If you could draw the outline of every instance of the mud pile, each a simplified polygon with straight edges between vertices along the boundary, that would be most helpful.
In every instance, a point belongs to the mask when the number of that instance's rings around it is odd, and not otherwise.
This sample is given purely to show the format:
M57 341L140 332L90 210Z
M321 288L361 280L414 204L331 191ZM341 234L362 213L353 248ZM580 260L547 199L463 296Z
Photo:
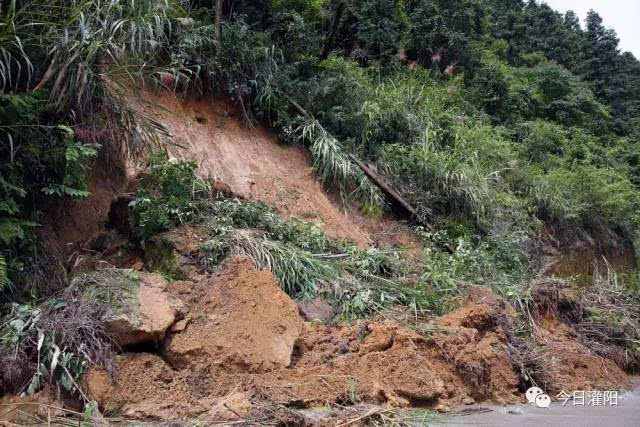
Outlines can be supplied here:
M540 360L539 383L547 391L555 394L562 391L569 392L580 390L612 390L631 385L628 376L615 360L598 355L583 342L585 337L576 330L583 320L583 308L571 289L563 288L562 283L547 279L533 284L532 295L534 303L533 321L533 331L534 353Z
M255 271L252 262L244 258L232 258L218 274L202 282L200 286L208 292L203 297L191 304L188 316L181 324L175 325L164 345L163 357L173 368L199 367L213 363L223 367L228 371L252 371L261 372L289 366L293 347L299 336L302 325L297 306L280 288L271 273ZM183 282L174 288L178 296L185 296L192 292L193 283Z
M247 258L229 257L215 275L204 274L195 254L203 237L197 226L176 228L167 239L184 281L168 283L156 275L143 275L134 316L118 319L116 336L124 351L116 359L116 376L92 367L83 379L83 389L105 412L138 419L215 421L264 420L267 412L286 411L277 418L285 421L293 409L370 404L394 407L420 407L447 411L459 405L477 402L520 403L532 378L548 392L617 388L628 384L627 376L616 363L600 357L583 344L576 327L583 318L572 299L541 287L533 290L532 334L520 348L512 324L522 321L514 309L486 288L472 287L458 309L416 329L381 317L349 324L330 325L302 320L299 309L307 319L323 311L333 313L319 301L301 308L284 293L271 273L256 270ZM317 223L332 237L351 240L362 246L402 246L409 258L424 259L422 245L391 217L372 222L361 217L352 206L340 206L315 178L305 148L279 146L274 135L264 128L247 129L236 107L223 100L179 99L172 95L148 95L161 106L148 112L165 123L175 138L172 155L196 160L200 170L220 190L238 197L261 201L277 209L283 217L294 216ZM88 241L104 228L109 204L126 185L124 177L102 194L90 228L78 234L52 233L62 243ZM140 270L153 267L148 260L125 250L126 238L103 244L92 265L103 263ZM123 199L122 207L128 213L128 201Z
M520 402L519 377L509 360L506 331L511 318L509 306L488 291L479 288L473 291L460 309L438 320L431 335L421 335L392 321L377 320L349 325L330 326L301 321L296 304L283 293L270 273L256 271L248 259L235 257L228 260L216 275L196 282L188 281L174 283L169 291L190 310L168 329L167 336L156 353L131 353L117 356L117 377L95 369L86 376L87 392L105 408L119 408L125 416L138 418L183 419L195 417L231 419L250 416L251 406L246 403L259 401L300 408L334 404L376 403L398 407L417 406L445 410L459 404L488 399L499 402ZM220 411L220 402L227 398L238 407L227 413Z

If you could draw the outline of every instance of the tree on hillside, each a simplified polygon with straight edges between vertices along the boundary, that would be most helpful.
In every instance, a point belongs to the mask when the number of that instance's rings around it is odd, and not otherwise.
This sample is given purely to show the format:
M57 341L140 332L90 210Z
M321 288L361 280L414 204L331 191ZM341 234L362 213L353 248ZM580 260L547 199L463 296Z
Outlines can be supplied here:
M488 10L484 1L480 0L419 0L408 2L407 8L412 24L408 48L409 56L416 59L419 63L429 66L433 63L437 63L443 68L455 62L468 67L475 57L470 44L474 41L480 40L485 34L488 27Z
M362 62L374 60L388 61L404 45L409 29L409 21L405 11L403 0L355 0L346 2L338 1L332 2L329 7L336 29L330 30L336 34L326 39L324 50L328 53L333 50L340 49L346 54Z
M632 129L640 111L639 103L640 95L640 62L630 53L620 54L619 46L619 40L615 31L604 27L602 18L595 11L590 10L587 17L581 61L578 70L580 76L590 84L597 96L611 107L615 130L619 133L626 134Z
M522 65L520 58L523 53L542 52L546 57L563 65L570 70L574 70L579 60L581 45L581 38L579 22L575 13L569 12L564 16L554 10L546 4L539 4L535 1L531 0L527 3L521 2L509 2L512 6L505 8L495 4L505 2L496 0L492 9L493 21L492 33L495 38L508 40L510 44L508 55L509 62L515 65Z

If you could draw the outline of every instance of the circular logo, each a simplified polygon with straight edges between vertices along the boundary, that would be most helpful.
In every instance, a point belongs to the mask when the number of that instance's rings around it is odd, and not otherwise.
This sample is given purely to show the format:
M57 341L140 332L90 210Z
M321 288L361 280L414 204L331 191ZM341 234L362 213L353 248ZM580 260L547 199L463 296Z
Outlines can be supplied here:
M538 387L530 387L526 392L526 398L529 403L535 403L536 398L539 394L540 395L544 394L544 391Z
M535 401L536 406L537 406L541 408L547 408L551 405L551 401L550 397L546 394L540 394L536 396Z

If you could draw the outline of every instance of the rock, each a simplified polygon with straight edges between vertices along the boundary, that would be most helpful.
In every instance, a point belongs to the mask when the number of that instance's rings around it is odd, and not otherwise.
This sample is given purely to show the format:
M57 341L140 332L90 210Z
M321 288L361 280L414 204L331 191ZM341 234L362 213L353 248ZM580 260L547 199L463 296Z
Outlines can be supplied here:
M436 411L443 413L447 413L451 411L451 408L448 406L444 404L438 404L435 408Z
M212 422L217 422L222 421L226 422L233 421L239 421L248 418L252 410L252 406L246 395L247 394L236 392L222 398L214 399L210 402L205 399L201 400L199 403L204 406L211 406L211 409L208 413L206 418Z
M175 323L171 326L171 332L181 332L185 330L191 320L191 316L187 316L187 317Z
M127 300L123 297L123 301L127 301L125 306L107 313L105 321L106 330L120 346L124 346L146 342L159 341L163 339L167 330L176 321L176 315L180 309L180 304L175 301L166 293L167 282L160 274L143 274L140 279L139 286L134 298Z
M175 368L185 368L200 363L214 363L231 369L235 368L252 371L262 371L289 366L294 344L301 332L302 322L298 314L298 307L281 289L271 273L258 271L250 260L240 257L232 257L226 261L214 277L207 279L208 294L198 300L191 308L192 312L198 312L185 330L170 334L165 344L164 353L165 359Z
M475 403L475 399L474 399L471 397L467 397L463 399L462 403L465 405L471 405Z
M329 322L335 315L335 311L332 306L322 299L317 298L311 301L298 303L299 312L303 319L307 321L312 321Z

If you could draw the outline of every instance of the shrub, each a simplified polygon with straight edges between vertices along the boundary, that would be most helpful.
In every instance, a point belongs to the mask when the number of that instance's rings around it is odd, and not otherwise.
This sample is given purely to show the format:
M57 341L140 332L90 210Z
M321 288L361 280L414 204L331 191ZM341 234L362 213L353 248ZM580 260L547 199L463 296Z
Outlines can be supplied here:
M27 280L25 266L36 253L37 241L35 234L39 213L59 198L81 199L88 196L88 173L100 145L76 141L73 130L65 124L46 121L51 112L41 94L30 94L0 94L0 157L6 159L0 166L0 291L12 284L22 288Z
M403 194L416 206L422 219L425 223L433 221L437 215L461 215L480 221L492 210L490 189L492 184L492 175L483 171L475 155L465 159L459 157L460 153L454 149L436 148L436 142L430 139L434 133L427 133L423 144L408 146L398 144L387 146L382 156L382 163L388 171L388 175L393 177L397 186L403 189Z
M147 160L147 173L141 178L141 187L136 194L136 198L132 203L132 213L133 221L143 241L163 231L167 231L180 224L184 224L194 221L198 212L197 200L200 196L211 194L207 184L195 176L196 163L180 160L169 161L166 153L160 152L151 156Z

